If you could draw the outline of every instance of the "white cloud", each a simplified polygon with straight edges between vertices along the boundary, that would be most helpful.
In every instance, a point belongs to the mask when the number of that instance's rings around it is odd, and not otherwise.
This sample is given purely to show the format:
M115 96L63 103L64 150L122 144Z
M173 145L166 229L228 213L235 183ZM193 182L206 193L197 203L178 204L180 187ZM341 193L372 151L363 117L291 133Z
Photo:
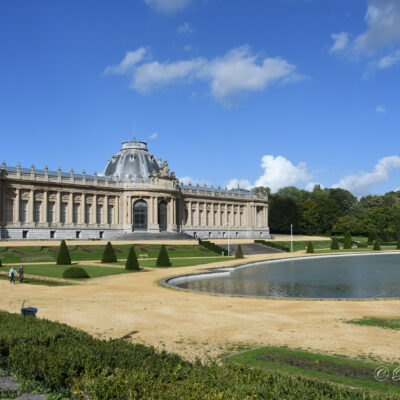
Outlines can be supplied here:
M350 191L356 195L361 196L367 194L369 189L373 186L379 183L387 181L389 178L389 174L393 168L400 168L400 156L389 156L381 159L378 162L375 166L372 172L362 172L357 175L350 175L343 178L336 184L331 187L337 188L339 187Z
M185 22L185 23L181 25L177 28L177 32L180 34L193 34L194 32L193 28L191 26L188 22Z
M149 136L151 140L152 139L156 139L158 137L158 133L156 132L154 133Z
M378 61L377 66L380 69L385 69L390 67L400 62L400 49L393 53L386 56L385 56Z
M181 183L185 185L189 185L190 184L194 186L196 186L198 183L201 187L202 186L206 185L209 186L212 184L208 181L204 180L198 180L193 178L189 176L184 176L186 177L182 177L178 178Z
M275 157L271 155L266 155L262 157L261 167L264 169L264 174L255 182L255 186L266 186L271 188L272 192L274 192L283 187L295 185L300 182L307 182L311 179L311 175L307 172L306 163L302 162L295 166L283 156L279 156Z
M249 181L244 179L240 179L234 178L235 179L231 179L225 186L230 190L231 189L237 189L238 187L238 186L243 189L250 189L253 187L254 187Z
M152 8L159 12L166 13L172 13L176 11L178 11L186 7L190 4L191 0L145 0L145 3Z
M386 108L384 106L380 105L378 105L375 110L378 113L384 113L386 112Z
M162 62L156 61L140 63L133 57L126 61L127 57L117 66L107 67L106 72L111 73L125 73L132 78L131 87L140 92L145 93L169 84L184 83L189 83L195 80L204 80L209 82L212 95L219 101L223 103L229 102L231 98L240 96L243 92L259 91L264 90L268 85L278 82L285 83L294 82L303 78L295 72L296 67L280 57L270 58L261 58L259 54L253 55L247 45L228 51L224 56L209 60L202 58L195 58L184 60ZM145 53L143 53L141 60L143 60Z
M147 51L144 47L141 47L135 51L127 52L126 55L119 65L115 66L109 66L105 69L104 74L124 74L130 72L132 72L136 65L143 60L145 56Z
M335 34L331 34L331 37L334 42L331 48L330 47L330 52L336 52L344 49L347 47L349 40L349 34L345 32L340 32L342 33Z

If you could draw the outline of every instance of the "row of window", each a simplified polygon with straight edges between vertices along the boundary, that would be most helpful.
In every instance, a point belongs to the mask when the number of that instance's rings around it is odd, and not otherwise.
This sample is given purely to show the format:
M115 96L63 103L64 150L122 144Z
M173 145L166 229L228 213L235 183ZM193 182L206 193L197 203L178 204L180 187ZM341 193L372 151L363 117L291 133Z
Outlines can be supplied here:
M196 210L192 209L191 212L191 225L195 225L202 226L204 221L206 226L217 226L218 212L215 210L212 216L210 211L204 211L200 210L198 213L198 221L196 221ZM228 210L227 215L227 220L231 226L240 226L240 227L244 225L244 217L243 212L238 213L234 211L233 215L233 221L231 217L232 215ZM224 226L228 224L225 218L225 212L222 210L219 214L219 226ZM184 224L186 225L189 223L188 218L188 211L189 210L185 209ZM203 220L205 215L205 221ZM195 223L198 222L198 224Z
M108 205L106 221L103 221L103 205L97 205L96 212L95 221L98 225L104 223L113 224L114 220L113 216L114 212L113 205ZM14 214L14 199L6 199L5 217L7 222L12 222ZM27 222L28 208L28 200L20 200L19 215L19 222ZM33 207L33 221L37 223L41 222L42 212L42 202L38 201L35 201ZM47 202L47 217L46 221L49 223L53 223L56 221L55 202ZM80 214L81 204L74 203L72 211L72 222L76 225L80 220L79 216ZM67 222L68 203L61 203L60 210L59 219L62 224ZM92 219L92 204L85 204L84 213L84 223L91 223Z

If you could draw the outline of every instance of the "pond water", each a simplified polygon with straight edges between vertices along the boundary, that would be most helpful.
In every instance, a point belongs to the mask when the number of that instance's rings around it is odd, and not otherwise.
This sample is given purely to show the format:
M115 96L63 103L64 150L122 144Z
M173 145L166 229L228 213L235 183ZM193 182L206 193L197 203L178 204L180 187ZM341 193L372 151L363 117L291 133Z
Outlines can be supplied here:
M174 278L167 281L169 285L192 290L230 295L269 297L318 298L383 298L400 297L400 253L384 254L330 256L321 256L270 261L251 264L214 273Z

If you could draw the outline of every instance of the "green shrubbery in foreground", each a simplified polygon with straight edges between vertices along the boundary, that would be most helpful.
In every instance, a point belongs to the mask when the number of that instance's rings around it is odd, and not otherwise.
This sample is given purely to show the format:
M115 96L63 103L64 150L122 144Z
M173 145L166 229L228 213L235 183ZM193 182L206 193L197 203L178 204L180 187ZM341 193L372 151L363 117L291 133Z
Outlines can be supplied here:
M78 397L95 400L160 399L166 400L179 399L193 400L202 399L283 399L287 400L310 399L378 399L379 395L363 391L344 388L330 383L282 373L249 368L229 363L218 365L214 363L203 365L199 362L189 363L177 355L160 352L149 346L131 344L123 340L102 341L66 325L34 318L0 312L0 367L10 370L27 379L34 379L42 382L54 390L66 389L77 393ZM400 396L385 394L385 398L400 399Z

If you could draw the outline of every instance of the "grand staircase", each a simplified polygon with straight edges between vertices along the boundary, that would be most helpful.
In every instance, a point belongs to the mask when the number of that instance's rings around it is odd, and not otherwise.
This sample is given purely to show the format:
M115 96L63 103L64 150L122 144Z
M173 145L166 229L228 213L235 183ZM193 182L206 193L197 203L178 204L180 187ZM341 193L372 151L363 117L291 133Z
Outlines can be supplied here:
M185 233L181 233L169 232L167 231L154 233L148 232L142 232L138 231L138 232L127 233L116 237L115 240L121 240L134 241L138 240L142 241L151 240L195 240L194 237L189 235Z

